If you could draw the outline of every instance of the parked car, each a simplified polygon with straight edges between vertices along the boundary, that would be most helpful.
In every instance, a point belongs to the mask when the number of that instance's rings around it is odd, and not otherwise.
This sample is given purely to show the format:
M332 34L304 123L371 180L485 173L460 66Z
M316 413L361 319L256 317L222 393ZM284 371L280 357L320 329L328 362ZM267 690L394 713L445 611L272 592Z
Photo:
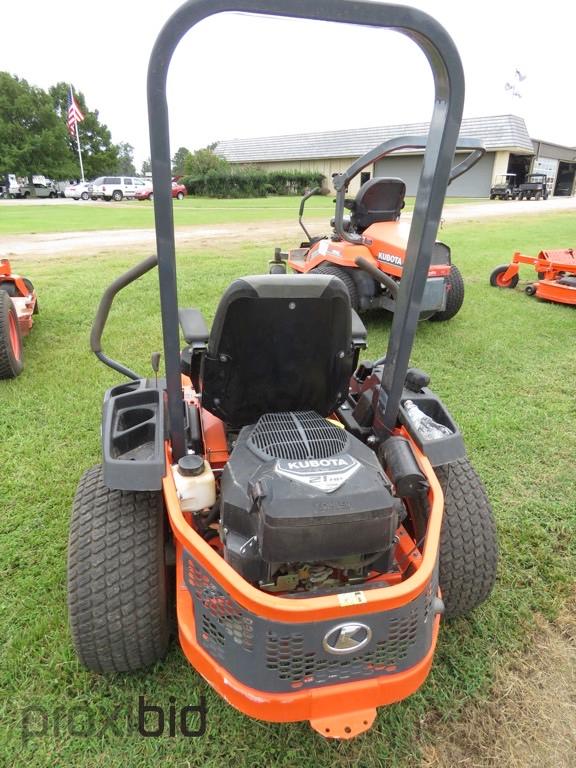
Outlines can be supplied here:
M175 181L172 181L172 197L181 200L187 195L187 191L185 186ZM141 200L153 200L153 189L151 183L140 191L136 193L136 199Z
M146 180L138 177L112 176L98 177L93 183L92 194L91 192L92 199L98 199L120 201L125 198L134 198L137 192L141 191L146 185Z
M78 183L70 183L64 190L64 197L76 200L89 200L92 193L92 182L80 182Z
M57 191L51 183L38 183L27 184L20 187L18 197L27 199L33 195L37 198L56 198L58 195Z

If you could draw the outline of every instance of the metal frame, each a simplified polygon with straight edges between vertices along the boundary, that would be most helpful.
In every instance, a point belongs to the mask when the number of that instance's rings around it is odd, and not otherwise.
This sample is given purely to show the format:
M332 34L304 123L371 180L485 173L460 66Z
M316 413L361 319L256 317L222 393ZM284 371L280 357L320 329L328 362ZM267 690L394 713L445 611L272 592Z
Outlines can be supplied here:
M217 13L238 12L326 21L396 30L413 40L426 56L432 71L435 89L435 100L407 248L407 256L391 330L375 428L382 440L388 436L396 423L401 394L418 321L420 305L431 259L461 122L464 100L464 75L458 51L444 28L424 12L405 6L353 0L316 0L313 4L306 0L188 0L169 19L158 36L150 58L147 83L152 172L154 188L154 207L170 430L173 456L176 460L185 453L185 430L182 404L174 227L171 191L171 165L166 81L171 58L182 37L201 20Z

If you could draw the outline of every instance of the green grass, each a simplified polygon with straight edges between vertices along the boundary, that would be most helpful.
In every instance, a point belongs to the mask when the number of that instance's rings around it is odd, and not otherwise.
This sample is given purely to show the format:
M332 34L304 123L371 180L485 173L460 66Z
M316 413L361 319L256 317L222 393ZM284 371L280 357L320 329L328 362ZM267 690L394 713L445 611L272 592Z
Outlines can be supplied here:
M23 234L116 229L150 228L154 226L152 203L147 201L125 201L121 203L97 203L79 201L74 204L21 204L2 205L0 200L0 234ZM286 220L297 221L300 197L265 198L231 200L227 199L189 198L174 202L175 226L180 227L202 225ZM333 196L312 197L307 203L305 215L309 218L329 218L334 215ZM459 198L447 198L446 203L486 202L477 199ZM408 198L405 210L412 210L413 198Z
M380 710L373 730L347 744L323 741L307 724L274 725L248 719L223 702L197 675L174 643L167 660L151 671L131 676L100 677L83 670L74 657L67 628L65 570L68 519L76 484L83 470L100 459L99 423L102 392L121 378L98 363L88 350L88 336L97 301L110 280L136 261L134 253L27 262L26 273L38 287L42 314L25 345L26 368L20 380L0 383L3 418L0 422L0 573L4 590L0 604L1 671L0 684L0 765L34 768L57 766L124 768L147 766L174 766L298 768L360 766L397 768L418 765L418 744L434 741L434 729L425 723L456 720L468 702L486 698L493 669L530 640L534 611L554 616L571 588L576 564L574 498L574 383L576 374L575 309L537 302L516 291L490 289L487 276L495 265L506 262L516 248L532 253L543 247L564 247L576 241L576 221L570 213L533 218L449 225L442 233L466 279L466 301L460 314L448 324L421 323L411 362L432 374L432 384L462 428L471 459L485 481L497 517L502 551L498 582L492 598L472 616L442 627L433 673L419 693L404 702ZM209 729L203 738L142 738L134 728L85 737L69 735L66 723L54 733L54 709L88 704L97 722L116 707L133 712L142 693L149 702L166 706L173 695L179 707L207 696ZM126 290L112 310L105 338L106 351L147 375L150 352L161 348L156 281L153 273ZM264 271L272 248L243 246L206 251L186 250L179 253L181 304L200 306L211 320L219 294L234 276ZM22 743L22 711L31 705L51 712L46 733ZM374 313L367 317L371 357L383 352L391 323L386 315ZM30 722L39 731L42 723L38 712Z

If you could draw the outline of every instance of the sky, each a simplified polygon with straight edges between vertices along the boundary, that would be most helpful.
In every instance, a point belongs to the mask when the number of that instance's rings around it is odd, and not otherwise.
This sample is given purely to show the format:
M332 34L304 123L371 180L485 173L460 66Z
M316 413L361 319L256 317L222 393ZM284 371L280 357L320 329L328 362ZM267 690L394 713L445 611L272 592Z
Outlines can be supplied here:
M283 134L428 121L433 105L432 81L428 64L414 43L395 32L324 23L223 13L202 22L184 37L171 62L168 84L172 155L180 145L193 150L222 139ZM0 4L0 68L43 88L65 80L84 93L89 109L98 109L115 142L126 141L134 146L137 168L149 154L145 74L152 45L163 23L180 4L179 0L99 0L95 4L79 0L26 0L16 3L5 0ZM512 113L524 117L531 137L576 147L576 104L573 87L575 64L573 35L576 7L564 0L549 0L545 3L491 0L476 3L448 0L413 0L409 4L434 16L450 33L462 57L466 80L465 118ZM520 99L504 88L507 82L514 85ZM521 83L515 75L517 69L525 79Z

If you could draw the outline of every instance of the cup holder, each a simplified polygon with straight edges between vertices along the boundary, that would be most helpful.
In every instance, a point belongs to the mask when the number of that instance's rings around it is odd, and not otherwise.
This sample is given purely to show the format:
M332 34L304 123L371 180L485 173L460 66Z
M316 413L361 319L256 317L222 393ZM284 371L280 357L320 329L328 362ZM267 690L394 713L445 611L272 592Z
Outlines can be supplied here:
M123 411L118 414L116 426L116 432L122 432L131 429L148 421L154 417L155 411L150 408L144 408L131 408Z

